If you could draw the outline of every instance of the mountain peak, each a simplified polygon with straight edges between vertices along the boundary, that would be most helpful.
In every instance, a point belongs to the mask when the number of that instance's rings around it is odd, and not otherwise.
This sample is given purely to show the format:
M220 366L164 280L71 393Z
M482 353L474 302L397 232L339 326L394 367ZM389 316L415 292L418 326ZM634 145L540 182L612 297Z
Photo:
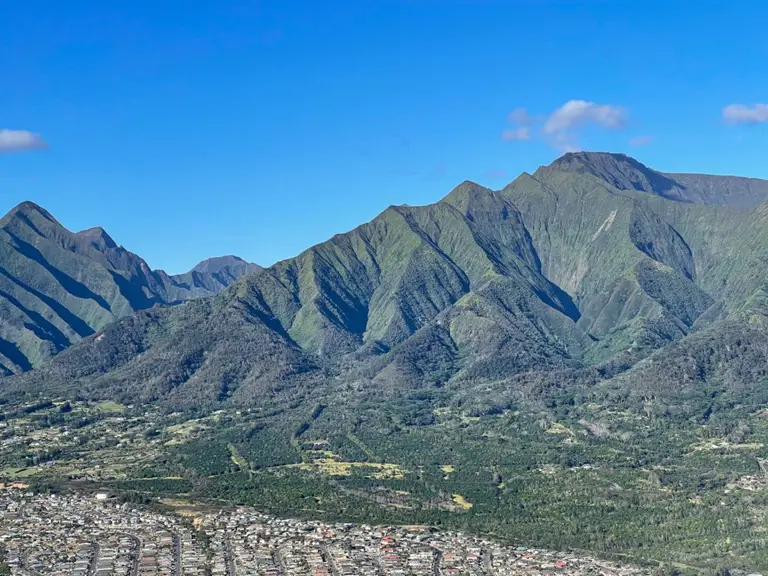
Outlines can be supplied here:
M768 200L768 181L747 178L694 174L678 174L664 173L651 169L632 157L619 153L595 152L575 152L565 154L540 171L553 170L578 174L587 174L599 178L616 189L644 192L680 202L710 205L721 205L739 209L751 209Z
M8 212L8 214L1 220L7 220L14 216L21 215L30 218L34 218L40 216L53 223L58 224L55 218L46 210L32 201L23 201Z
M110 249L115 248L118 246L104 229L100 227L94 227L78 232L75 236L86 241L99 249Z
M634 170L640 173L650 173L662 175L661 173L649 168L637 160L623 153L589 151L567 152L551 163L548 167L564 171L579 173L589 173L602 177L607 175L620 173L626 174Z
M555 160L549 167L557 170L581 174L588 174L598 177L619 190L636 190L655 194L666 197L674 197L667 194L674 189L684 188L671 178L646 166L635 159L620 153L594 152L570 152ZM678 197L673 199L683 200Z
M628 161L640 164L639 162L624 153L620 153L596 151L578 151L576 152L567 152L553 162L551 165L556 165L573 162L585 162L590 163L602 161Z
M485 187L473 181L469 180L465 180L454 189L465 188L463 187L475 188L486 189Z
M444 197L442 201L462 210L466 208L471 199L480 196L493 193L493 191L477 183L466 180L453 189L449 194Z
M23 201L10 210L11 213L18 212L41 211L46 211L42 207L35 203L31 201Z
M210 258L205 260L196 265L191 272L195 272L213 274L221 273L223 271L243 271L247 273L261 269L261 266L246 261L238 256L229 255Z

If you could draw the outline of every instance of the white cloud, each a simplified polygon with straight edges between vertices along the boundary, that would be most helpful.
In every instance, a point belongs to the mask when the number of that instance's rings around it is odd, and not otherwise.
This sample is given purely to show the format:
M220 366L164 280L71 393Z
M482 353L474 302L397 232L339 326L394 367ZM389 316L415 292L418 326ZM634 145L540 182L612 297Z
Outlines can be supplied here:
M527 126L531 124L533 120L529 115L525 108L517 108L509 114L508 118L512 123L517 124L521 126Z
M582 147L576 142L572 135L563 132L557 134L548 140L550 145L562 153L577 152L582 151Z
M634 147L640 147L645 146L650 144L654 141L654 137L649 135L639 136L629 139L629 146Z
M517 108L509 114L508 121L518 126L503 131L502 140L515 141L531 140L535 138L543 140L553 147L563 152L579 151L578 136L579 130L588 125L593 125L606 130L615 130L625 127L628 116L626 109L621 107L574 99L567 102L546 116L531 116L525 108ZM639 145L649 143L638 139Z
M502 132L502 140L509 141L526 141L531 139L531 134L529 126L533 121L525 108L517 108L508 115L508 119L510 123L517 125L516 127L507 129Z
M550 145L562 152L572 152L581 150L578 141L578 129L591 124L607 130L616 130L625 126L627 119L627 113L624 108L612 105L602 105L583 100L570 100L550 114L545 121L542 131Z
M626 111L620 107L609 105L601 105L582 100L570 100L550 115L544 125L543 130L545 134L556 134L575 129L588 124L595 124L607 129L617 129L623 127L626 121Z
M508 141L525 141L530 139L531 137L529 128L524 126L516 128L504 130L502 134L502 139Z
M0 153L5 152L9 152L40 149L47 148L47 144L40 135L28 131L18 130L0 129Z
M724 108L722 112L724 120L731 124L745 124L768 123L768 104L759 103L751 106L740 104L732 104Z

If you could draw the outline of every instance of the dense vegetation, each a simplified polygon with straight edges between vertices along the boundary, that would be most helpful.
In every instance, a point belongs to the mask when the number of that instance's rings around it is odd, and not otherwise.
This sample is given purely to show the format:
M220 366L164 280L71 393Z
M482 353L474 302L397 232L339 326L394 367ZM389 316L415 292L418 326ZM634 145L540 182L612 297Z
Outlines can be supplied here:
M95 228L76 233L69 232L41 207L28 202L18 206L0 220L0 377L32 369L73 343L91 335L117 319L157 304L173 304L195 297L215 294L243 275L260 268L234 257L215 258L201 263L185 275L170 276L162 271L154 271L140 258L116 244L102 228Z
M371 222L272 267L245 276L214 297L138 312L73 346L37 370L0 381L8 427L77 431L77 441L11 450L0 464L10 474L51 482L57 478L104 483L128 494L176 494L253 504L272 512L377 522L424 522L478 531L550 547L571 547L664 564L689 573L765 567L768 508L768 350L766 280L768 253L764 181L661 174L621 155L571 154L495 192L466 182L435 205L391 207ZM106 422L105 400L127 405L125 415ZM109 467L82 470L96 449ZM121 452L130 456L130 465L115 464Z
M541 397L546 408L520 402L501 412L473 418L446 403L448 396L415 394L382 408L373 398L344 405L261 411L228 410L198 419L191 413L162 414L135 408L112 414L74 401L71 411L62 412L60 403L28 413L18 412L6 420L16 437L21 426L30 428L31 445L0 457L0 469L45 490L67 478L77 486L111 490L139 503L150 495L249 504L274 514L366 522L424 523L485 533L512 542L559 548L585 549L615 558L677 566L685 574L711 574L719 568L754 570L766 565L765 516L768 511L768 478L765 474L768 419L725 395L718 397L708 389L697 396L670 395L678 410L650 416L637 413L633 399L605 401L611 391L598 384L573 396L573 390L553 390ZM748 402L766 405L768 392L758 391ZM433 415L431 423L413 423L413 413ZM71 429L77 438L62 438L55 430ZM42 448L49 430L51 446ZM87 413L89 422L78 428Z

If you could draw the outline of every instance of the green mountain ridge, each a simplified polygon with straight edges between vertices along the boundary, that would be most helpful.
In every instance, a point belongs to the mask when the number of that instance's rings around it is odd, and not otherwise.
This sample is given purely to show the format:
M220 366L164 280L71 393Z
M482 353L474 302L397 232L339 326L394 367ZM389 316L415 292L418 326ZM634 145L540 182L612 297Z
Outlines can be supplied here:
M765 543L768 513L768 212L765 181L658 173L623 155L578 152L518 178L498 192L464 181L439 202L425 206L391 206L367 223L262 270L230 258L209 260L191 273L240 277L214 295L191 299L182 281L144 270L141 259L118 249L100 229L71 235L40 208L3 222L0 262L2 337L8 340L8 310L22 310L47 343L77 333L32 370L0 379L0 431L9 441L0 452L0 475L60 486L64 479L110 486L133 497L178 496L253 505L284 515L323 517L356 522L442 525L548 547L587 549L625 561L646 562L669 574L746 574L768 565ZM7 288L35 258L34 250L43 255L68 253L26 289L58 315L40 313ZM155 298L180 304L133 310L131 303ZM20 361L6 344L0 358L6 367Z
M634 190L646 192L665 198L687 203L728 206L737 209L751 209L768 200L768 181L745 177L658 172L623 154L584 152L566 153L549 167L566 172L593 175L619 190Z
M747 250L753 260L765 253L757 235L734 234L736 221L762 224L762 208L746 211L725 206L727 199L716 197L713 205L693 203L706 197L669 198L669 179L624 156L595 153L569 154L496 192L470 182L462 183L438 203L423 207L393 206L368 223L266 269L254 269L204 306L194 302L169 310L116 324L70 352L78 357L97 355L99 349L141 325L142 354L91 372L79 364L74 372L87 372L88 383L72 377L63 358L24 380L7 382L9 388L53 381L81 389L98 388L106 396L116 390L129 397L136 390L141 401L192 396L175 389L190 387L204 395L205 402L236 401L259 396L278 363L281 382L300 391L304 380L361 378L379 390L417 388L470 378L503 378L556 365L592 365L628 355L635 361L695 331L706 312L718 319L759 304L765 280L753 261L743 267L732 254ZM137 308L148 308L153 298L165 302L183 300L183 284L163 276L146 274L140 264L133 274L145 274L147 290L131 299L117 289L113 301L145 299ZM100 257L133 261L99 233L89 232L75 239ZM270 345L241 354L249 338L266 338ZM108 308L95 301L99 322L106 324ZM150 385L141 376L151 364L154 376ZM181 374L157 386L163 372ZM169 320L184 330L166 330Z
M25 202L15 208L0 220L0 375L30 370L72 344L99 331L111 322L155 305L172 305L188 299L217 293L254 267L235 261L222 261L215 271L209 271L205 265L184 275L170 276L162 271L154 271L139 257L121 247L100 227L72 233L59 224L51 214L31 202Z

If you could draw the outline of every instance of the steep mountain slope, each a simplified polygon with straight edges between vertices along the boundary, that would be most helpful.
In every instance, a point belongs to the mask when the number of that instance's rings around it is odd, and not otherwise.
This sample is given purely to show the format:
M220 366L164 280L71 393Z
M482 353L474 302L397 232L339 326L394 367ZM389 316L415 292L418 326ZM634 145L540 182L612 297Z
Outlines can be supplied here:
M244 275L258 271L263 268L256 264L247 262L237 256L222 256L207 259L199 263L190 271L184 274L176 275L170 277L173 284L188 291L191 296L198 297L217 293Z
M727 206L738 209L747 209L754 208L768 199L768 181L742 177L663 173L651 169L634 159L622 154L597 153L593 152L567 153L550 166L556 170L581 174L590 174L599 178L618 190L635 190L655 194L665 198L690 203Z
M511 371L567 361L590 341L575 325L579 312L569 296L542 275L540 263L518 211L498 194L467 182L438 204L422 207L391 207L370 223L313 248L295 258L247 276L210 301L189 303L170 310L158 310L123 321L65 354L25 382L65 382L79 388L100 388L104 394L121 389L131 391L151 373L153 382L173 372L159 393L189 398L191 402L258 397L267 365L274 366L276 357L289 356L280 386L296 378L313 381L322 370L341 375L352 373L386 388L421 386L421 381L442 382L463 367L476 370L483 363L508 364ZM252 345L246 328L272 340L274 350ZM126 351L110 352L113 340L142 343L126 345ZM204 385L203 393L171 393L179 386L196 388ZM94 376L109 371L102 380Z
M201 262L194 267L191 272L197 272L203 274L220 275L233 281L246 274L260 270L262 267L256 264L250 263L236 256L225 256L210 258Z
M684 574L749 574L766 565L768 425L768 203L755 206L766 183L705 177L685 178L657 173L622 155L569 155L495 192L467 181L429 207L392 206L368 223L273 266L246 274L216 295L138 311L84 338L35 370L0 380L0 416L7 438L0 453L0 475L48 487L68 479L132 495L171 495L253 505L287 515L316 516L372 524L437 524L505 536L523 543L593 550ZM60 264L53 279L34 288L56 312L53 294L88 320L126 299L119 283L112 294L94 283L102 273L95 269L86 277ZM103 259L106 271L130 270L131 255L119 253L100 230L49 240L41 233L34 246L39 252L64 245L71 258ZM233 259L214 259L192 273L226 276L247 266ZM43 212L29 217L40 232L47 226ZM147 282L139 283L146 298L158 297ZM5 310L20 307L3 294Z
M537 171L533 176L524 174L500 192L520 209L542 261L543 274L571 294L580 310L579 328L601 341L592 348L591 361L608 359L623 350L647 351L683 336L689 332L697 318L713 305L714 300L696 285L696 264L690 248L678 231L658 214L653 202L671 203L641 193L619 190L598 177L559 170L555 165Z
M746 211L721 206L732 187L726 187L722 197L671 198L665 178L623 155L570 154L531 175L526 173L498 193L466 181L436 204L420 207L394 206L355 230L335 237L293 258L247 275L212 300L139 315L119 323L56 359L37 373L5 383L8 390L36 390L54 384L105 396L185 403L248 402L281 392L289 397L337 381L397 395L408 389L505 382L517 374L598 366L606 376L624 371L646 356L713 323L765 316L764 208ZM228 270L249 271L241 261L210 261L191 273L228 274ZM169 284L159 281L151 296L168 300ZM89 243L110 254L107 240ZM107 303L126 296L118 290Z
M95 228L72 234L62 226L45 210L31 203L22 203L0 220L0 375L29 370L73 343L94 333L116 319L157 304L175 304L191 297L215 294L249 269L237 262L226 264L214 272L195 271L179 276L170 276L162 271L152 271L142 259L116 244L102 228Z

